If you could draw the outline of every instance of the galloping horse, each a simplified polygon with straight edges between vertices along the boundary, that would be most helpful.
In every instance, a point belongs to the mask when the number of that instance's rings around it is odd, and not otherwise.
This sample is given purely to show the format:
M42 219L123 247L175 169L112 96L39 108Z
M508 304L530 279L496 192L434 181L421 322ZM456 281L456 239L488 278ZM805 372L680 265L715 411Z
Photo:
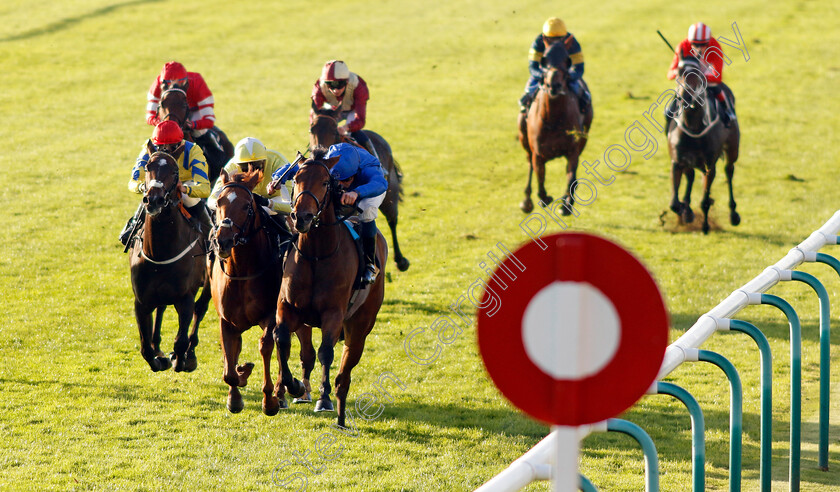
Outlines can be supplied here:
M385 217L391 231L395 262L399 271L406 271L411 263L402 255L397 239L398 205L402 198L402 175L398 162L394 159L390 146L386 140L375 132L368 130L363 130L369 137L380 159L381 165L387 174L388 188L385 198L379 208ZM337 111L319 110L312 122L310 129L310 148L314 149L318 146L328 147L339 142L351 142L348 138L338 134L338 116Z
M186 125L190 120L190 111L185 92L182 89L174 88L166 90L162 93L158 109L158 116L161 121L171 119L177 122L181 128L187 140L194 141L192 135L192 130ZM224 132L215 126L207 131L215 134L227 158L230 159L234 154L234 147ZM227 162L219 162L213 159L208 155L204 155L207 159L209 178L211 185L215 182L219 175L221 170Z
M519 114L519 140L526 151L530 168L525 198L519 207L527 214L533 210L531 195L532 174L536 172L538 184L538 198L547 205L554 199L545 192L545 163L557 157L565 156L567 161L567 184L562 211L563 215L569 215L574 201L574 186L579 158L587 142L587 137L593 118L592 104L588 105L585 113L581 114L577 98L567 86L568 72L570 59L563 43L558 42L551 45L544 55L545 71L538 93L527 114Z
M211 265L211 282L213 298L220 320L225 367L224 380L230 387L226 407L233 413L239 413L244 407L239 388L245 386L254 364L237 365L242 343L241 334L256 324L263 329L260 346L264 369L262 410L267 415L274 415L282 408L287 408L285 398L279 399L273 394L274 386L270 372L270 365L273 348L273 333L278 296L280 289L281 265L252 195L253 188L263 179L262 171L236 174L231 180L224 170L221 175L223 185L218 198L216 211L217 223L211 239L217 258ZM291 388L296 385L290 378L285 381ZM296 392L300 397L300 383ZM278 387L284 384L278 380Z
M304 373L304 384L308 386L308 380L315 363L315 351L311 343L311 328L317 326L322 329L322 342L317 354L323 370L319 398L315 411L329 411L333 409L329 395L331 391L329 371L334 358L334 346L343 334L344 344L338 374L335 381L338 404L338 426L345 426L345 411L352 370L360 361L366 338L373 327L384 297L384 268L387 257L387 246L382 234L377 234L377 258L383 270L377 277L375 283L358 292L352 289L358 276L360 258L349 230L337 216L335 206L339 201L340 186L329 173L339 158L323 159L327 151L320 146L313 151L312 158L302 164L295 176L293 207L290 216L299 235L286 261L277 309L277 325L274 331L274 338L282 355L288 358L290 345L290 333L297 333L301 343L301 354Z
M143 200L146 209L145 220L142 232L134 242L130 256L131 281L135 297L135 315L141 337L141 353L153 371L163 371L172 366L175 371L193 371L197 365L195 350L198 343L198 327L206 312L211 297L203 255L203 237L190 224L180 198L177 159L185 148L182 144L172 155L157 151L149 144L150 159L146 166L145 182L146 190ZM174 305L178 313L179 327L175 340L173 352L168 359L160 350L161 328L164 311L167 305ZM195 295L203 285L202 294L196 302ZM188 338L186 333L192 320L192 329ZM153 326L152 312L156 312Z
M672 197L670 209L679 216L684 222L689 223L694 220L694 214L690 206L690 199L695 167L704 173L704 195L700 205L704 215L702 230L706 235L710 229L708 219L710 208L714 201L710 196L710 189L716 173L716 163L722 153L726 154L725 172L727 177L729 192L730 224L737 226L740 222L733 194L732 183L735 163L738 157L740 132L736 119L727 129L720 121L720 117L714 111L714 101L706 97L705 77L701 65L695 57L685 57L680 64L677 97L682 107L681 114L670 121L667 136L670 157L672 162ZM677 199L682 174L686 174L686 188L682 203ZM723 90L732 102L734 109L734 97L728 87L722 84Z

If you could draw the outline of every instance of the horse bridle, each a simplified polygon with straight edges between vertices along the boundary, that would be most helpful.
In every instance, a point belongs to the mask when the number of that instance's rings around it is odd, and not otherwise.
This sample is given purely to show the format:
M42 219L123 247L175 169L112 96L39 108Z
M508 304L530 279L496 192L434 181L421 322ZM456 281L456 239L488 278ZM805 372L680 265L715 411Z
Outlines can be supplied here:
M336 189L335 179L332 175L330 169L322 161L311 161L313 162L301 164L301 168L310 165L317 164L323 167L327 173L329 180L323 200L319 200L315 195L315 194L308 190L304 190L293 198L291 205L292 212L291 215L293 219L296 214L294 211L300 199L305 195L311 196L315 200L317 211L312 220L312 227L318 227L320 216L324 210L330 196Z
M186 123L189 118L190 111L189 106L187 102L186 96L186 92L182 89L178 88L171 88L164 91L161 95L161 102L167 94L171 92L177 92L183 94L184 96L183 108L185 109L184 115L184 121L178 121L170 111L164 119L164 121L172 119L183 129Z
M237 188L245 190L248 194L249 200L246 218L243 225L236 224L230 217L226 217L218 224L213 229L211 236L211 248L218 251L218 246L217 233L219 229L224 228L236 229L239 232L234 232L233 239L234 243L233 247L246 244L250 238L261 228L252 228L255 219L256 213L253 205L254 203L252 191L242 184L237 182L231 182L224 185L220 191L219 198L220 200L226 189Z
M175 178L172 184L168 189L164 189L164 201L163 208L168 208L173 202L171 199L170 195L177 185L179 181L177 174L174 173ZM177 173L177 160L169 153L161 151L157 151L150 156L146 166L154 159L159 156L163 157L164 156L172 160L171 164L167 159L166 165L174 164ZM148 188L144 192L143 202L148 204L148 192L153 188L164 188L164 182L154 179L149 182Z

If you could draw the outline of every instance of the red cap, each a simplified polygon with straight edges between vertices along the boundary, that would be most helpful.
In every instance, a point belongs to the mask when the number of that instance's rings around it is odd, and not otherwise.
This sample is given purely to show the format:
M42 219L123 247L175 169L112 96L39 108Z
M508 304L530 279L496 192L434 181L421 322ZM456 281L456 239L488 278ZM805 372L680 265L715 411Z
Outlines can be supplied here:
M185 67L180 63L175 61L170 61L165 64L161 72L160 76L161 80L175 80L185 78L187 77L187 71Z
M154 129L152 137L152 142L156 145L162 145L179 143L184 137L183 132L177 123L171 120L167 120L159 123Z

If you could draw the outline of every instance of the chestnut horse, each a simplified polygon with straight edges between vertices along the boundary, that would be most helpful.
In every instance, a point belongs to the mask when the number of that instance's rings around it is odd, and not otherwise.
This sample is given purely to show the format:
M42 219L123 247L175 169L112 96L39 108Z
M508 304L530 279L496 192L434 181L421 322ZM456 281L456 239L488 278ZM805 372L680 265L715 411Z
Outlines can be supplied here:
M171 119L177 122L181 128L187 140L194 141L191 129L186 125L190 120L190 109L187 101L186 92L181 89L173 88L162 93L158 109L158 116L161 121ZM208 178L212 186L218 177L222 168L234 154L234 146L222 130L215 126L208 130L215 135L227 159L211 159L210 155L205 155L208 166Z
M536 172L538 185L538 197L546 206L554 199L545 192L545 162L565 155L567 162L566 170L567 183L562 210L563 215L569 215L574 201L574 189L579 158L587 142L587 137L593 118L592 104L588 105L585 114L580 112L578 100L567 84L570 59L564 43L558 42L551 45L542 59L546 69L538 92L527 114L523 113L519 117L519 140L526 151L530 168L525 198L519 207L526 213L533 211L533 203L531 199L531 189L532 176Z
M393 248L394 260L399 271L406 271L411 263L402 255L397 238L398 208L399 203L402 199L402 175L398 162L394 159L390 146L386 140L375 132L368 130L363 130L370 139L378 155L388 183L388 188L384 199L379 209L385 217L391 231ZM319 110L312 121L310 129L310 148L313 149L318 146L328 147L336 143L349 142L358 145L355 141L339 134L338 129L337 111Z
M206 312L211 297L203 255L203 237L190 224L180 198L179 179L177 160L185 148L183 143L172 155L157 151L147 143L150 157L145 169L145 194L143 200L146 211L142 233L136 236L129 259L132 285L135 297L135 315L140 334L142 355L154 372L173 367L175 371L193 371L197 366L195 351L198 341L198 327ZM174 345L174 351L168 359L160 350L161 328L164 310L169 305L174 305L177 311L179 326ZM203 285L201 295L196 302L196 294ZM192 329L188 338L187 333L191 321ZM152 312L156 318L152 324Z
M291 216L294 228L299 235L294 244L294 249L286 259L277 310L277 325L274 331L274 337L283 356L289 358L290 333L297 333L300 340L305 386L314 367L316 354L311 342L311 327L321 327L322 342L316 355L323 369L319 398L314 411L329 411L333 409L329 395L331 391L329 372L334 358L334 346L343 334L344 346L335 383L338 402L338 426L345 426L347 396L351 380L351 372L361 358L366 338L371 331L384 298L384 268L387 257L387 246L382 234L377 235L377 257L382 269L373 284L354 294L353 287L359 272L359 254L349 231L337 215L335 207L342 189L329 172L339 158L325 159L326 150L320 146L313 151L312 158L303 163L296 174Z
M259 342L264 369L262 410L267 415L275 415L282 408L288 408L285 399L275 396L270 370L277 300L280 289L281 267L276 250L272 245L252 193L253 189L263 178L262 170L236 174L232 180L224 170L221 175L223 185L217 200L216 223L211 240L217 258L211 264L211 284L214 303L219 316L224 360L224 381L230 386L226 407L233 413L239 413L244 407L239 387L245 387L254 364L237 365L242 343L241 334L257 324L264 330ZM300 395L301 386L289 379L284 382L297 389L296 394Z
M672 163L672 197L670 209L679 216L683 222L689 223L694 220L694 213L690 206L691 191L694 179L695 168L700 170L704 176L704 192L701 206L704 216L702 231L707 235L710 229L708 218L710 208L714 201L710 196L711 186L716 174L716 162L723 153L726 158L725 170L727 178L729 194L730 222L734 227L740 223L740 217L736 210L732 185L735 163L738 159L740 134L737 120L732 121L729 128L726 128L714 110L714 101L706 97L706 80L699 62L695 57L685 57L680 64L677 97L682 109L679 115L670 121L667 136L669 152ZM686 187L682 202L677 198L682 174L686 174ZM723 89L734 107L734 97L729 88L721 83Z

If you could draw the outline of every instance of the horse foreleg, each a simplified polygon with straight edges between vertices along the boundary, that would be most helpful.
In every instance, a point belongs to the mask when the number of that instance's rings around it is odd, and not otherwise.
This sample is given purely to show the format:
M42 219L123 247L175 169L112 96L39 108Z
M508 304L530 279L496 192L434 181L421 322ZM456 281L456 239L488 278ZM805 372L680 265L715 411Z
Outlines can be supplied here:
M238 388L247 385L247 374L244 379L240 375L237 365L242 343L241 334L231 323L221 318L220 323L220 328L224 360L224 368L223 379L229 386L229 392L227 400L227 409L232 413L239 413L244 407L241 394Z
M154 344L152 313L155 310L147 308L135 300L135 317L139 330L141 345L141 353L153 372L169 369L170 365L169 359L164 356ZM157 317L163 317L159 313ZM159 312L163 308L158 308Z
M725 169L727 180L729 195L730 221L731 225L736 226L740 224L741 219L736 210L736 204L733 192L733 181L735 164L727 159L727 163Z
M399 197L397 193L395 196L387 196L392 194L392 191L389 187L388 194L379 209L386 218L388 224L391 232L394 251L394 260L399 271L405 271L409 268L410 262L402 255L397 238L398 210L398 203Z
M678 197L682 174L682 169L677 162L672 162L671 174L672 188L672 199L670 205L670 209L680 217L682 211L682 207Z
M548 195L545 188L545 169L546 159L534 154L532 161L533 170L536 175L538 191L537 194L539 199L546 205L550 204L554 198Z
M704 175L704 195L701 204L701 208L704 214L704 220L702 228L704 234L708 234L710 229L709 222L709 211L714 201L710 195L711 187L716 175L716 167L714 163L712 163Z
M163 354L160 348L161 338L163 317L167 306L159 306L155 311L154 325L152 335L152 344L156 352L159 352L162 356Z
M575 216L579 216L579 212L574 209L574 188L576 181L576 172L578 165L578 155L567 156L567 182L566 193L563 199L564 206L561 213L565 216L571 215L573 212Z
M184 370L186 366L186 356L187 350L190 344L189 335L189 328L194 316L195 306L195 296L188 294L174 304L178 315L178 330L176 335L172 353L170 355L172 366L176 372L180 372Z
M291 344L291 338L290 331L297 331L302 325L296 314L282 303L278 305L278 312L277 323L272 331L274 341L277 347L277 356L280 367L280 375L278 384L274 387L278 398L283 398L286 390L294 397L299 397L305 392L305 388L301 382L293 377L288 362L290 354Z
M521 210L526 213L530 213L533 209L533 203L531 199L533 171L534 171L532 161L532 153L526 138L523 144L527 153L527 158L529 169L527 185L524 191L525 197L520 205ZM520 141L523 137L520 134Z
M302 380L305 388L305 392L301 397L294 400L294 403L311 403L311 392L310 377L315 365L316 357L316 352L312 343L312 327L305 325L295 332L300 344L300 357L302 372Z
M202 289L201 293L194 306L192 324L189 337L189 345L187 350L186 361L184 369L185 372L193 372L197 367L197 358L195 352L196 347L199 343L198 330L200 323L206 314L211 296L211 289L208 276Z
M262 409L263 413L269 416L276 415L281 408L288 408L285 398L281 400L274 395L274 384L271 375L271 357L274 349L273 330L273 319L264 321L259 325L264 329L259 341L260 352L263 364L263 382L262 391L264 395L262 403Z
M690 206L691 196L695 174L694 168L688 168L683 171L686 177L686 187L682 204L682 220L686 223L692 223L695 217L694 213Z
M322 367L322 375L320 388L320 396L315 406L315 412L334 411L330 396L332 389L330 381L330 368L334 360L334 346L337 341L342 325L342 316L338 313L332 313L329 315L322 314L322 339L321 344L318 350L318 359Z

